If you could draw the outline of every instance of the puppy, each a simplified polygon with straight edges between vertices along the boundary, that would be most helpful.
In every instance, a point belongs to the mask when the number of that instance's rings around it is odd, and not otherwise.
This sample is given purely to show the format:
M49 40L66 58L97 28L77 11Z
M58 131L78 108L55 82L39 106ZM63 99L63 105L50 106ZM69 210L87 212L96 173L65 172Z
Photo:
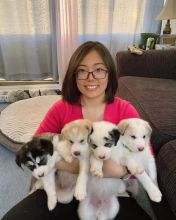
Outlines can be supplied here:
M116 137L119 138L116 145L110 148L108 144L107 144L102 147L97 147L96 143L93 143L95 158L94 156L92 166L90 171L95 175L102 177L102 166L103 162L101 160L107 159L111 159L117 161L121 164L127 167L131 174L135 175L142 184L144 188L147 192L151 200L156 202L160 202L162 196L157 184L156 167L154 158L150 151L149 143L152 130L148 123L141 119L134 118L132 119L126 119L121 121L115 129L115 126L108 122L97 122L95 125L97 131L104 127L101 131L104 140L105 135L113 132Z
M18 166L24 165L25 166L30 170L32 171L32 175L37 179L42 181L42 184L40 184L41 182L40 181L36 183L35 189L39 188L43 185L44 190L46 191L48 201L48 206L49 210L53 210L55 207L57 203L57 197L55 181L55 172L56 170L55 165L59 160L64 159L68 162L72 162L72 155L71 157L69 146L67 142L63 141L60 140L60 136L55 134L50 133L46 133L39 136L35 137L30 141L26 143L17 151L16 158L16 162Z
M142 119L136 118L132 118L130 119L126 119L121 121L117 126L121 134L120 138L118 143L116 152L119 156L121 163L127 167L131 174L135 175L138 180L140 181L144 188L147 192L151 200L157 202L161 202L162 195L158 187L157 180L157 175L155 159L151 152L150 145L150 141L152 130L148 122Z
M92 128L92 124L89 120L83 119L79 119L81 120L76 120L65 125L61 132L61 134L66 142L71 145L70 150L71 154L73 158L77 158L79 161L79 173L77 177L76 176L76 185L74 189L73 185L73 181L75 183L72 179L72 177L69 181L68 178L72 174L65 174L64 177L59 177L57 181L62 182L62 186L67 185L67 186L71 185L73 187L71 187L74 191L74 195L77 200L84 200L87 194L87 183L89 172L89 146L88 141ZM69 192L69 194L59 187L58 190L58 194L72 195L69 197L72 198L73 194ZM64 197L58 196L62 199Z
M88 182L88 191L87 196L84 200L79 203L78 213L81 220L89 220L96 219L101 220L114 219L117 214L119 210L119 203L117 197L117 193L124 193L126 188L122 180L114 178L98 178L94 176L90 176ZM115 135L118 131L115 125L110 126L110 128L103 125L103 127L97 127L96 124L100 122L94 122L92 132L90 135L90 145L94 154L94 150L99 149L98 151L99 157L94 159L94 155L92 155L90 159L91 167L91 171L93 175L97 175L96 170L94 170L93 166L96 165L96 161L103 163L102 162L106 157L104 153L101 154L101 149L104 148L109 149L117 144L118 139L117 135ZM102 130L107 131L105 134ZM101 171L102 173L102 166ZM100 175L103 176L103 174Z

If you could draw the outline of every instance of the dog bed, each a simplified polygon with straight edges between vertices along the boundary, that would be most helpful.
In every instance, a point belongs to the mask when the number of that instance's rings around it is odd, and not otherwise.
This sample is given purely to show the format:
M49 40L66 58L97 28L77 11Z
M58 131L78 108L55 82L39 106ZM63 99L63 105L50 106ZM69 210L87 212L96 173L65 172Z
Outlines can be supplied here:
M48 95L46 96L39 96L29 99L22 100L11 104L1 111L0 118L0 143L11 150L15 151L19 149L19 147L21 147L23 143L30 140L40 123L44 116L48 110L53 104L55 102L62 97L58 95Z

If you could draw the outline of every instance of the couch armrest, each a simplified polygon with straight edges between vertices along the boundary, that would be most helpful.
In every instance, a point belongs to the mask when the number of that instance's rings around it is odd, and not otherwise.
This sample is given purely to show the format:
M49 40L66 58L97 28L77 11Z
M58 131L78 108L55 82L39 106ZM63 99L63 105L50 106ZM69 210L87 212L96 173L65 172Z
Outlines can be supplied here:
M130 53L130 51L123 51L117 52L116 57L117 70L118 78L122 76L137 76L144 77L159 78L172 79L176 79L176 51L175 49L172 49L168 50L148 50L144 51L142 55L138 55Z
M156 162L157 162L158 178L158 182L162 192L166 199L170 207L176 218L176 140L173 140L163 145L158 155Z

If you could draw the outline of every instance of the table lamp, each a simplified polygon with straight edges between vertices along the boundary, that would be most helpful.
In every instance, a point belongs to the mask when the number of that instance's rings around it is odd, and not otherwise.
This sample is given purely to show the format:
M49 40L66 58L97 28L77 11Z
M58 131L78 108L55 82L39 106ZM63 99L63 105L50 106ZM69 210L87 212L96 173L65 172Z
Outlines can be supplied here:
M166 1L160 13L156 18L158 20L167 20L167 22L165 28L163 30L163 34L171 34L170 19L175 19L176 17L176 0L166 0Z

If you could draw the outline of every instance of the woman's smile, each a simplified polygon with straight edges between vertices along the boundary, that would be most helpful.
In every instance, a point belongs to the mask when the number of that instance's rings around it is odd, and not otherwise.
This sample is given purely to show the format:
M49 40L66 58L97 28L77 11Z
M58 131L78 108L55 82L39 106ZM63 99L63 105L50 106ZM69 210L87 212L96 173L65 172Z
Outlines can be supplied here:
M85 88L88 90L92 91L93 89L93 91L97 89L98 85L85 85Z

